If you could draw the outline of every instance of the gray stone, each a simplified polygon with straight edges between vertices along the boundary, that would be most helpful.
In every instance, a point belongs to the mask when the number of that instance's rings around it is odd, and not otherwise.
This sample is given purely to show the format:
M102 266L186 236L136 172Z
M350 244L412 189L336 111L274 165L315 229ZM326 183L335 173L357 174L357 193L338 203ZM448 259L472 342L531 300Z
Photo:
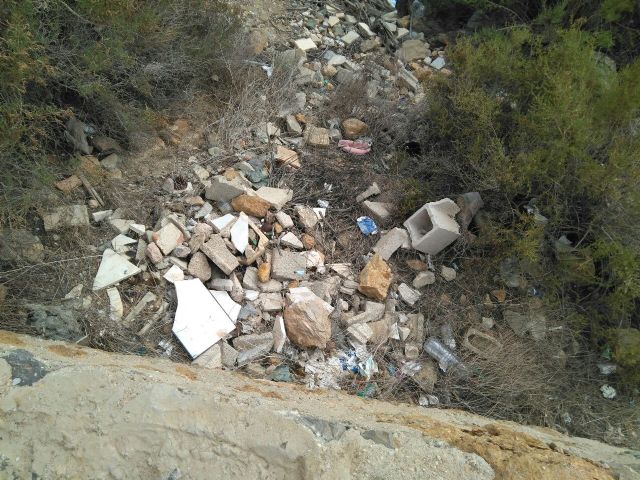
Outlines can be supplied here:
M287 214L285 212L279 211L280 212L276 213L276 218L278 222L283 228L284 229L289 229L293 227L294 225L292 218Z
M173 251L173 255L179 258L184 258L188 257L192 253L190 248L184 245L177 245Z
M301 253L286 251L277 249L273 252L271 277L276 280L300 280L305 277L307 260Z
M237 259L229 250L226 246L224 239L219 235L212 235L209 240L201 246L200 250L212 260L215 265L219 268L227 275L231 274L232 271L240 265Z
M211 277L212 272L206 255L199 251L194 254L189 262L188 267L188 273L193 276L200 279L203 282L208 281Z
M207 202L194 214L194 218L196 219L203 218L210 214L213 210L213 206L209 203Z
M211 185L206 188L205 193L206 198L212 200L222 202L228 202L234 198L243 194L251 190L251 184L240 175L239 174L231 180L229 180L223 175L218 175L211 179Z
M413 282L413 286L419 289L431 284L435 283L436 279L434 272L429 271L425 271L417 274Z
M125 234L129 231L130 226L136 221L117 218L109 218L109 223L118 233Z
M407 241L407 232L403 229L396 227L382 235L380 239L372 249L376 253L377 253L386 261Z
M349 318L344 318L344 325L349 326L354 325L360 323L366 323L375 322L383 318L385 311L385 304L369 301L367 301L365 305L365 310L358 314Z
M297 236L291 232L289 232L285 234L280 238L280 244L284 246L300 250L304 248L303 244Z
M268 345L268 352L273 345L274 341L273 333L271 332L260 334L255 334L243 335L235 338L232 342L235 349L241 352L260 346L267 347Z
M372 50L373 50L379 46L379 42L376 38L372 38L370 39L364 40L360 45L360 50L362 53L366 53Z
M249 290L253 290L257 291L259 289L258 282L259 284L257 272L257 268L253 267L247 267L247 268L243 277L242 283L242 287Z
M44 227L46 231L53 231L69 227L80 227L89 226L89 217L86 205L71 205L56 208L49 213L43 214Z
M215 278L209 283L209 287L213 290L231 292L233 287L233 281L229 279Z
M338 68L337 71L336 76L335 74L334 79L338 84L343 84L351 82L354 78L354 73L351 71L344 68Z
M359 22L357 25L358 29L363 36L366 37L375 37L375 34L371 29L368 24L367 24L363 22Z
M259 288L261 292L268 293L273 293L280 292L283 288L282 283L276 280L272 279L267 282L259 282Z
M392 207L392 205L385 203L380 202L364 201L363 206L371 217L375 220L378 225L381 225L387 222L391 215L390 211L389 211Z
M414 305L419 299L421 295L419 292L413 289L406 284L403 283L398 286L398 292L400 296L406 303L410 305Z
M399 59L406 63L411 62L415 60L422 60L427 56L428 52L428 46L423 42L419 40L408 40L402 43L402 46L395 52Z
M283 301L282 297L280 293L260 293L258 298L255 302L256 306L264 312L276 312L282 310L283 306Z
M346 44L344 45L350 45L361 38L356 31L352 30L345 35L340 39Z
M267 345L261 345L249 350L244 351L239 353L237 357L237 362L238 366L244 366L265 356L271 351L271 345L267 349Z
M7 262L13 262L21 260L25 260L31 262L41 262L44 257L44 248L39 239L39 238L24 230L5 228L0 231L0 261Z
M222 352L220 343L216 343L211 347L203 353L199 355L196 359L192 361L192 364L205 368L214 369L222 367Z
M372 196L377 195L381 193L381 191L379 187L375 181L371 186L370 186L363 192L356 197L356 202L360 203Z
M273 207L277 210L281 210L285 205L288 202L292 199L293 195L293 191L289 189L284 189L269 187L264 186L260 188L255 192L257 196L265 200Z
M169 255L176 247L184 241L184 236L182 231L173 223L168 223L155 233L154 234L154 238L155 242L164 255Z
M415 93L417 93L420 89L420 83L418 79L410 72L403 67L398 69L397 78L399 87L403 87Z
M238 356L238 352L230 345L226 341L221 341L220 345L222 357L222 363L224 367L228 368L232 368L236 366Z
M303 131L302 127L293 115L288 115L286 116L286 120L287 128L288 132L299 135L302 135Z
M100 161L100 165L105 169L109 171L114 171L118 169L119 167L119 157L116 153L112 153L102 160Z
M442 277L447 281L452 281L456 279L457 273L455 269L449 267L443 266L442 265L441 273Z
M313 230L313 229L319 221L318 216L311 207L304 205L296 205L294 208L300 222L306 230Z
M359 323L351 326L347 328L347 334L352 340L361 345L365 345L369 339L373 336L373 332L369 325L365 323Z

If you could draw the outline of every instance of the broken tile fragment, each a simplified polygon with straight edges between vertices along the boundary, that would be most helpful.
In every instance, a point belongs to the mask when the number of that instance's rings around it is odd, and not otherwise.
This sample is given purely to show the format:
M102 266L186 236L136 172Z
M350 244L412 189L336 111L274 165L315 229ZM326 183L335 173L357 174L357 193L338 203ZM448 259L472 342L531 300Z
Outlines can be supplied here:
M120 255L111 249L107 249L103 254L101 262L93 284L93 291L101 290L116 284L128 278L141 272L139 268L131 263L124 257Z
M226 313L199 279L179 281L175 284L178 303L172 330L189 353L192 358L196 358L227 334L233 330L235 326Z

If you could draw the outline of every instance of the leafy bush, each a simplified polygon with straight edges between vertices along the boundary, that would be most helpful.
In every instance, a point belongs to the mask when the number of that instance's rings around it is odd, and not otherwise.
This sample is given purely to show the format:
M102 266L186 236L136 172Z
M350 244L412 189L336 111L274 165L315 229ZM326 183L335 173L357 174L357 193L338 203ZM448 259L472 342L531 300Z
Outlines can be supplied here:
M100 128L101 132L125 141L127 129L144 125L147 109L162 109L192 86L205 87L216 70L216 63L231 40L231 33L237 25L236 13L221 0L79 0L6 0L0 3L0 156L3 202L2 217L7 221L6 213L19 205L28 206L24 197L50 175L61 163L49 160L48 155L60 153L67 147L63 139L64 120L72 113Z
M428 108L424 115L424 141L429 152L424 169L432 183L435 171L447 178L447 194L457 187L459 191L480 190L495 214L494 222L483 227L494 248L502 256L516 253L523 261L538 263L529 271L543 273L540 281L551 294L572 301L577 312L589 320L585 329L597 343L607 342L609 329L638 327L640 320L640 244L637 233L640 216L640 192L637 187L640 173L640 60L616 70L598 53L599 36L573 28L537 34L530 27L515 27L507 30L486 32L472 38L463 39L448 52L456 74L450 77L437 79L429 88ZM544 227L525 211L525 205L531 201L550 221ZM622 349L617 361L631 368L635 361L625 361ZM571 245L556 243L562 235L571 241Z

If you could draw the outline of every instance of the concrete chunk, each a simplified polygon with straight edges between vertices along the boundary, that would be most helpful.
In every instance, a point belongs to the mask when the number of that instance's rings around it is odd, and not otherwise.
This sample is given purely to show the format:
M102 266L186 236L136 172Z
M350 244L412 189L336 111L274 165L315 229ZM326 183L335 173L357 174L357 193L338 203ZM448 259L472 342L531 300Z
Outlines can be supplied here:
M227 275L231 274L232 271L240 265L237 259L228 249L223 238L219 235L212 235L209 240L209 241L202 245L201 250L207 257Z
M211 185L206 188L205 193L206 198L211 200L223 202L228 202L234 198L243 194L250 190L252 191L250 182L246 181L242 176L238 174L233 179L229 180L223 175L217 175L211 179Z
M413 248L424 253L435 255L457 239L460 235L460 228L455 219L455 215L460 211L459 207L450 199L446 198L439 201L426 204L417 211L408 219L403 223L410 235Z
M370 186L363 192L356 197L356 201L359 203L363 202L365 200L370 197L376 195L380 195L381 191L378 185L375 182Z
M373 252L378 253L386 262L405 242L407 233L402 229L396 227L382 235L380 239L373 248Z
M301 250L304 248L303 244L297 236L291 232L288 232L280 238L280 242L283 246Z
M181 230L173 223L170 222L153 234L153 239L164 255L169 255L174 250L177 245L181 244L184 240L184 236Z
M56 208L50 212L42 215L45 231L53 231L70 227L81 227L89 225L89 217L87 207L84 205L71 205Z
M364 201L363 206L367 211L370 216L375 220L378 225L381 225L387 222L391 215L390 211L392 207L390 204L381 202Z
M300 253L275 249L273 253L272 266L272 271L271 275L273 279L282 281L287 280L300 280L305 277L306 271L307 259Z
M398 286L398 292L400 296L406 303L410 305L414 305L419 299L421 295L420 292L413 289L406 284L403 283Z
M284 229L289 229L293 227L294 225L292 218L287 214L284 212L280 211L276 214L276 218L278 222L283 228Z
M262 187L256 191L256 195L261 198L267 201L271 206L277 210L281 210L285 205L288 202L293 198L293 191L289 189L285 189L269 187Z

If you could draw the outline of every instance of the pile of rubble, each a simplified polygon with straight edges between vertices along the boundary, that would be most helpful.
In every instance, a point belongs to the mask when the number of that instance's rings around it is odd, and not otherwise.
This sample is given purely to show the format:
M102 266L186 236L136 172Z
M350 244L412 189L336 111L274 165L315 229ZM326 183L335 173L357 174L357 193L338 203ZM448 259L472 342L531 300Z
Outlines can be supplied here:
M412 267L419 270L411 286L404 283L396 285L388 261L401 247L435 255L462 234L457 218L474 214L482 203L477 193L459 197L458 204L449 199L427 204L404 223L407 229L396 227L385 231L373 248L364 268L357 273L349 263L327 264L317 241L320 224L331 214L328 206L289 205L294 193L291 189L257 186L270 175L266 164L257 159L240 162L214 176L197 164L192 167L204 187L204 196L192 195L193 185L177 193L168 181L165 187L189 206L185 214L167 210L152 228L123 217L120 211L95 211L91 215L94 222L107 222L117 234L104 251L92 290L107 290L111 319L129 324L153 303L157 308L137 334L143 336L161 319L174 315L172 331L197 364L212 368L249 366L253 372L291 380L291 370L303 371L306 385L339 388L341 377L354 373L370 378L378 368L372 352L391 341L402 354L399 367L404 373L426 383L425 390L432 388L436 377L435 366L427 359L420 360L425 334L424 315L402 312L404 304L409 310L421 298L421 289L436 282L436 275L423 261L415 260ZM149 292L125 315L117 284L144 271L157 280L173 284L178 304L173 315L168 302ZM375 183L357 198L377 223L387 224L389 205L368 199L381 191ZM455 279L456 270L442 265L440 273L445 282ZM67 211L82 210L82 206L62 207L52 215L62 219ZM174 347L166 338L159 346L169 354ZM261 363L269 356L268 372Z
M316 205L292 205L293 190L268 186L272 167L302 169L304 148L329 148L332 144L351 154L366 155L372 147L367 124L358 118L332 119L325 128L311 124L312 110L322 104L335 84L347 82L364 71L361 63L371 52L384 54L384 66L376 63L366 89L369 97L392 92L419 100L422 80L437 72L448 73L442 51L432 51L421 35L408 31L408 18L398 18L393 10L369 24L326 4L320 12L303 11L301 19L290 22L300 35L289 49L277 52L265 71L282 64L296 70L295 83L312 91L300 91L272 122L253 128L253 152L244 150L232 166L215 170L190 157L191 171L177 178L166 178L161 188L170 199L155 225L146 225L126 216L124 209L98 210L105 204L85 177L76 175L58 183L62 191L83 185L91 195L92 214L85 205L62 206L43 215L45 230L108 223L116 235L102 250L102 257L92 290L106 292L111 320L131 326L144 312L145 322L137 333L142 337L162 321L172 321L172 331L196 364L214 368L246 368L258 375L288 381L298 377L310 386L340 388L341 380L354 374L367 380L379 370L374 353L383 345L391 345L396 353L396 371L411 378L426 392L430 392L437 378L437 367L422 351L436 359L443 370L460 363L445 340L426 339L424 315L412 312L424 290L440 277L447 282L456 279L456 269L445 266L436 269L430 258L463 235L473 235L466 229L482 204L479 194L471 193L426 204L399 227L383 230L360 272L349 263L326 264L318 228L331 214L331 205L319 198ZM382 192L375 182L355 199L369 215L357 220L363 235L375 234L390 223L393 205L374 200ZM142 274L168 286L164 299L149 290L126 314L119 285L127 279ZM388 262L399 249L417 249L422 259L409 262L416 274L412 284L397 283ZM465 338L465 345L477 353L500 344L487 334L472 328ZM117 158L108 155L97 166L121 178ZM166 338L157 346L169 355L176 348L172 339ZM435 404L436 397L424 397L422 404ZM208 154L219 155L220 148L212 145ZM386 49L398 47L391 57ZM84 138L82 128L73 136Z

